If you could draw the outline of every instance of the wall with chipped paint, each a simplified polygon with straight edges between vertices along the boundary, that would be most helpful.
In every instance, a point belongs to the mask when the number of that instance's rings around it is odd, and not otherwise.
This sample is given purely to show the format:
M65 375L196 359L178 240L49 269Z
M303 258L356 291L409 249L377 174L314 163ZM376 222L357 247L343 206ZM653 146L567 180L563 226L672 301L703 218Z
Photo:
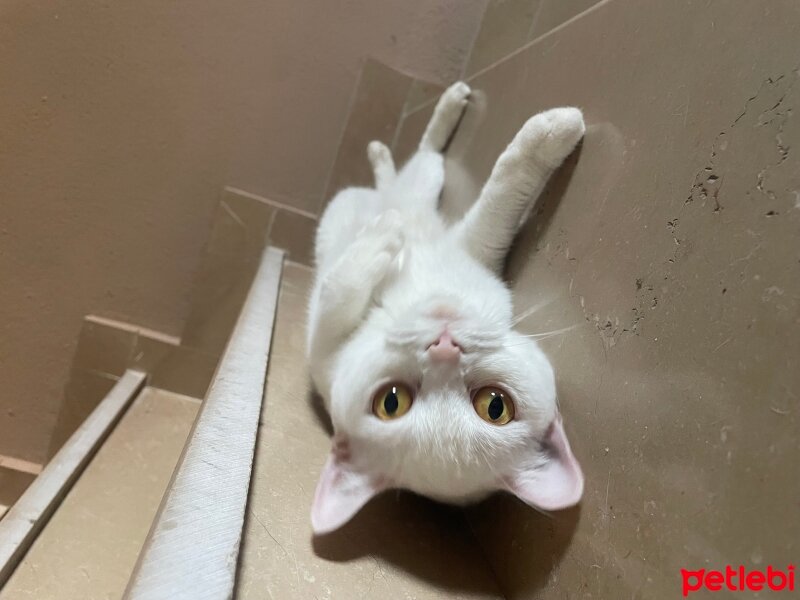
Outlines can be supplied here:
M189 303L188 294L221 189L227 184L313 212L320 203L364 55L440 84L459 76L484 7L483 0L465 3L452 0L398 2L250 1L100 3L85 1L30 3L13 0L0 6L0 148L0 273L4 285L0 286L0 453L35 461L43 460L83 316L92 312L179 336Z
M449 151L445 209L458 212L470 203L500 151L530 114L556 105L582 106L589 127L582 145L555 176L509 257L507 268L518 313L534 305L542 308L521 323L526 334L570 328L541 343L556 367L561 408L573 448L586 471L586 492L581 507L550 516L540 514L507 497L498 496L468 512L471 523L507 598L671 598L680 596L680 569L721 568L728 564L757 568L797 563L800 425L800 5L788 0L767 3L611 0L602 3L469 80L479 99L466 115ZM423 110L406 118L396 149L401 156L411 149L429 115Z

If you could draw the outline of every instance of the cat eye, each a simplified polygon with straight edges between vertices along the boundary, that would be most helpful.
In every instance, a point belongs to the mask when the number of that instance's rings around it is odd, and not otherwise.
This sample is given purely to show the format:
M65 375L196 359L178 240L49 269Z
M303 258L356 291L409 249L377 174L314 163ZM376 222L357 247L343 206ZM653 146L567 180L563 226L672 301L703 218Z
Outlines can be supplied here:
M484 421L496 425L504 425L510 422L514 417L514 405L510 397L503 391L494 387L485 387L478 390L473 397L473 405L476 412Z
M372 405L373 413L381 420L392 420L404 415L410 410L412 403L412 394L408 387L399 383L391 383L381 387L374 396Z

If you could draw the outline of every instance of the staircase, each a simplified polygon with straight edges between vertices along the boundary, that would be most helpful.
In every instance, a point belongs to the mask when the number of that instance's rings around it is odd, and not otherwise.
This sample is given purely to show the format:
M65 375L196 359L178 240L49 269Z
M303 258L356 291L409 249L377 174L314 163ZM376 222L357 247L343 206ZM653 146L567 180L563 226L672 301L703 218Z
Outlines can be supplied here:
M785 475L796 471L798 342L796 258L799 180L797 110L800 100L796 59L800 34L792 3L779 0L767 11L757 4L641 2L630 0L491 0L464 75L476 92L448 153L443 210L452 217L464 209L507 141L530 113L570 103L584 108L589 126L583 145L553 179L506 265L519 307L542 305L535 318L519 324L526 334L572 326L570 334L542 342L559 374L559 393L573 445L587 475L587 492L581 508L543 516L502 495L463 511L400 492L386 493L369 504L348 526L330 536L312 539L308 514L319 471L329 448L329 422L311 393L304 358L304 310L312 275L309 265L316 215L230 188L224 191L197 282L191 315L180 339L94 316L86 319L50 463L37 479L38 465L0 465L0 506L27 490L0 522L0 550L6 556L0 600L86 598L461 598L670 598L679 595L679 569L722 563L794 564L800 524L795 516L800 480ZM413 150L440 88L368 60L364 67L329 180L327 196L343 185L371 183L363 148L374 138L391 145L399 162ZM78 425L105 407L116 396L119 419L107 418L71 471L54 478L62 451L75 445ZM4 547L13 523L16 543Z

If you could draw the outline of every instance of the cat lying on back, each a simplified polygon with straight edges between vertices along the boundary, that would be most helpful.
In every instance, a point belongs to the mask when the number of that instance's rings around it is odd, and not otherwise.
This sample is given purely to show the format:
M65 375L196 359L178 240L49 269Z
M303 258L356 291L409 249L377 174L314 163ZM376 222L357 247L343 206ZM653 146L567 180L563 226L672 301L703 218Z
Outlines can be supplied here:
M511 293L499 277L505 256L526 214L552 172L573 149L585 131L581 111L572 107L545 111L528 120L498 160L477 201L461 221L448 227L436 211L444 180L443 150L457 125L471 92L465 83L455 83L441 96L414 157L397 173L389 149L375 141L367 147L377 183L375 189L353 188L339 192L322 215L316 238L316 277L309 308L308 353L312 378L329 411L335 431L333 447L319 480L311 516L315 533L330 532L347 522L370 498L388 488L404 488L441 501L460 504L476 501L496 490L506 490L538 509L555 510L577 504L583 492L583 476L566 437L557 405L553 369L535 341L514 331Z

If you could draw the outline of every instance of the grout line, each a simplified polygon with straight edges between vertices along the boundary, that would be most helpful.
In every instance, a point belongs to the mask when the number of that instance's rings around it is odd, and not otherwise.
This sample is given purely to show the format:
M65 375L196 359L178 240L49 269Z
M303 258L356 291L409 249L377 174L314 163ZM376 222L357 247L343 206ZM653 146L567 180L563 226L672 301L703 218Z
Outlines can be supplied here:
M533 45L556 33L590 13L611 2L613 0L600 0L600 1L583 11L544 33L533 40L529 41L512 52L497 60L468 77L467 81L470 81L484 74L484 73L511 58L521 53Z
M280 209L289 212L300 215L313 220L317 220L317 215L316 214L306 210L297 208L284 202L266 198L253 193L230 186L226 186L225 191Z
M493 68L499 65L553 34L568 26L577 20L602 7L611 2L613 0L600 0L600 1L557 26L549 30L533 40L526 43L515 50L473 74L468 77L464 78L465 82L469 83ZM438 97L429 100L423 103L408 115L414 114L424 109L438 101Z
M486 15L489 9L489 2L487 1L485 5L484 11L473 35L473 38L469 48L469 51L461 68L460 75L460 80L465 80L467 69L469 67L473 53L474 53L475 45L480 35Z
M270 217L269 223L267 224L266 233L267 243L270 244L272 243L272 230L278 215L278 211L277 210L272 213Z
M531 23L528 29L526 37L526 44L531 41L531 36L539 19L539 18L544 2L540 1L532 17Z
M401 113L398 117L389 147L393 155L398 141L406 119L407 113L401 110ZM407 102L408 95L407 93L406 102ZM410 93L410 87L409 89L409 95Z
M418 79L413 76L407 76L411 80L406 90L404 101L397 117L393 133L392 134L390 143L388 145L393 152L400 130L400 126L404 119L410 96L413 88Z
M347 108L347 112L342 124L337 144L334 150L334 155L331 161L325 180L321 196L318 200L317 212L320 213L330 198L327 197L330 192L329 188L334 171L350 120L355 106L358 93L363 77L365 69L369 59L365 57L362 61L357 78L349 99Z
M444 91L450 83L450 80L440 81L436 81L428 79L424 79L411 75L407 75L411 80L404 104L400 114L401 117L414 113L420 107L428 103L430 100L424 100L413 106L409 107L409 97L413 89L414 85L439 86ZM459 79L462 77L459 74ZM437 94L438 97L441 94Z

